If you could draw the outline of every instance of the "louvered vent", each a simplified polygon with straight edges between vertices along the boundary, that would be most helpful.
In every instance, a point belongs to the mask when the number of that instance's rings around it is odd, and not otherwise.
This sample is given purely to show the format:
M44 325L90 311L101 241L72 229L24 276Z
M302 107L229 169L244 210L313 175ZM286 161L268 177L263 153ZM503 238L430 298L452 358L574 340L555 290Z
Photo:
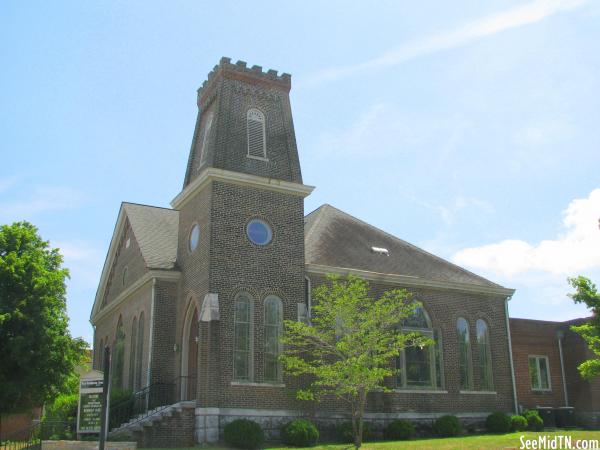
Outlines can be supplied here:
M250 109L247 114L248 151L248 156L256 158L266 158L265 127L265 119L263 114L258 110L254 109Z
M211 111L207 117L204 126L203 134L201 151L200 164L201 165L205 162L207 155L207 144L208 138L212 124L213 117L213 113Z

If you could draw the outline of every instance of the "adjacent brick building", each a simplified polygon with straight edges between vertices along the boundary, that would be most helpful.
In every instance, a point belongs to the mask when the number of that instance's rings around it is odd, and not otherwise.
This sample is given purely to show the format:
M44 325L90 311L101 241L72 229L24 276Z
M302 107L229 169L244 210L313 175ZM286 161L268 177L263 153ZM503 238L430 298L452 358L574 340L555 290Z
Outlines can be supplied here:
M410 290L424 306L408 325L434 338L435 347L405 351L397 363L401 373L390 385L394 392L370 396L367 417L377 428L400 416L424 421L452 412L467 422L479 421L492 411L515 411L517 404L512 365L507 303L514 291L493 283L384 232L327 204L305 216L304 199L314 188L303 184L289 99L291 76L222 58L198 92L198 115L182 191L172 200L172 209L122 203L91 316L95 331L95 350L108 345L112 350L112 377L118 387L141 391L148 386L172 386L169 401L194 408L195 420L191 420L187 408L154 429L152 436L161 442L188 442L192 435L199 442L216 440L225 423L242 416L258 420L269 433L276 435L280 425L293 417L308 415L326 427L346 418L346 410L334 402L315 408L294 398L298 381L284 376L277 362L282 319L303 320L310 316L311 288L323 282L326 273L353 274L369 280L375 292L401 287ZM527 392L532 402L549 400L549 396L533 396ZM541 347L536 352L550 355L555 365L555 353ZM100 370L102 351L96 351L94 363Z

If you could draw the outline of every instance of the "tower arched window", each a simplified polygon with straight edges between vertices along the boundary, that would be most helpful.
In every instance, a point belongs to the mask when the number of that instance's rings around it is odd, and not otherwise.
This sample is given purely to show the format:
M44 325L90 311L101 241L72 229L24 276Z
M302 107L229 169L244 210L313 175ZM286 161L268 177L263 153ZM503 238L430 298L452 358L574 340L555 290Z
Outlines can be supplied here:
M469 325L466 319L460 317L457 321L457 332L459 356L460 390L473 390L472 373L472 365L469 326Z
M486 322L479 318L476 323L476 333L479 363L480 389L487 391L493 391L493 383L491 349L490 345L489 330Z
M265 381L276 382L281 380L281 367L278 358L281 352L281 346L280 339L282 334L283 312L283 307L281 299L273 294L265 298L264 307L264 323L265 331L264 354L265 367L264 370L264 377Z
M205 120L203 130L202 141L200 153L200 165L201 167L206 160L207 156L208 137L209 138L214 116L212 111L207 114Z
M410 332L420 334L433 340L434 344L427 346L420 347L418 346L405 348L397 359L397 367L399 370L397 378L397 387L407 389L441 389L443 386L443 379L441 357L441 339L438 331L433 328L429 317L423 307L419 306L414 310L413 314L405 319L401 325L401 332Z
M252 378L252 299L247 293L239 293L235 300L234 323L234 369L233 378L237 381L250 381Z
M253 108L248 110L247 115L247 130L248 152L247 156L251 158L265 159L267 158L266 151L266 139L265 116L260 110Z

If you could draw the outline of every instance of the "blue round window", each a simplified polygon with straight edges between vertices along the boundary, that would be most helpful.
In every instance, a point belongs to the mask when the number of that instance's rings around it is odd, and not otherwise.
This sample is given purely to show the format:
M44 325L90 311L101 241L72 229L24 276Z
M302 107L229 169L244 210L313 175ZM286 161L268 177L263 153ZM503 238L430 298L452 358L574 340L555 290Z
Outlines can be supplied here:
M252 219L248 224L246 228L247 235L251 242L257 245L266 245L270 243L272 239L272 231L269 225L265 222L259 219Z
M196 249L199 243L200 235L200 230L198 224L194 224L190 232L189 239L189 250L192 252Z

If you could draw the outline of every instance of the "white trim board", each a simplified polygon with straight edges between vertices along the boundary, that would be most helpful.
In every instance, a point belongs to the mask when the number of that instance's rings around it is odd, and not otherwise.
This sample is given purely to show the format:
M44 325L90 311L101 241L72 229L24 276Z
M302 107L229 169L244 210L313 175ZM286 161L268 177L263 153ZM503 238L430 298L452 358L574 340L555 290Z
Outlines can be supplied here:
M211 181L218 181L245 186L250 186L262 189L299 196L303 198L309 195L314 189L314 187L298 183L290 182L273 178L269 178L210 167L208 167L191 183L171 201L171 206L175 209L179 209L189 201L194 194L209 185Z

